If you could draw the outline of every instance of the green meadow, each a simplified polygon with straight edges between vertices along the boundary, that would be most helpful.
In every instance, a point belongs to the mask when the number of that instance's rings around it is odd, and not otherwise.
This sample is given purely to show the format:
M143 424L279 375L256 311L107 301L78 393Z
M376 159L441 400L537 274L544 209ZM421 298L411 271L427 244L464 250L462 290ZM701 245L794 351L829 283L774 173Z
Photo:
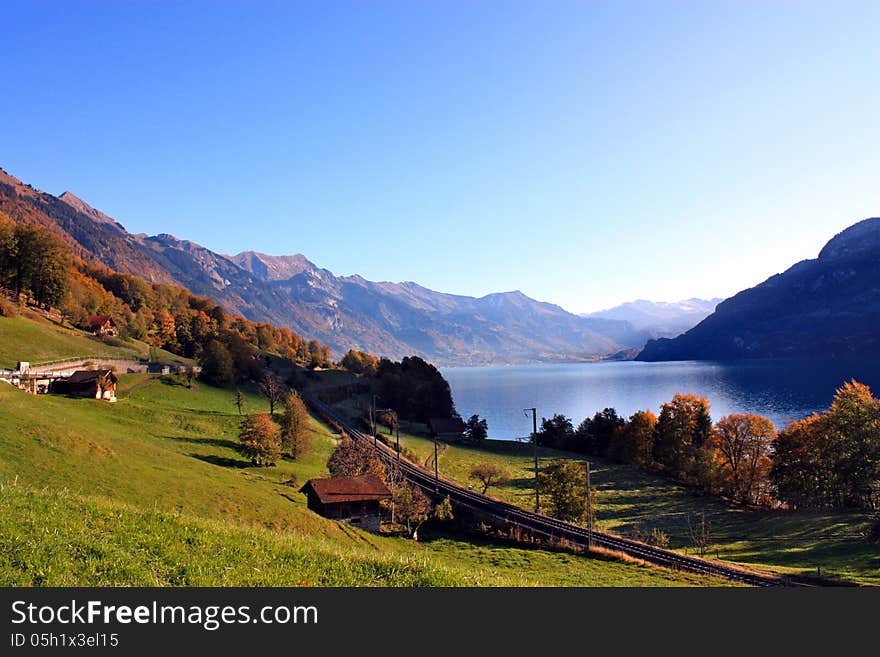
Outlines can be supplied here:
M121 375L116 404L54 395L32 396L0 382L0 585L25 586L105 585L208 586L292 585L343 586L715 586L726 582L637 564L602 555L588 557L562 552L517 548L425 527L418 543L402 537L377 536L312 513L298 488L310 478L327 475L325 463L338 438L314 418L310 426L312 449L301 461L282 460L276 467L254 467L237 453L237 433L240 420L232 392L200 384L189 389L173 376ZM0 344L8 345L7 336L27 333L29 320L0 318ZM268 404L252 390L243 390L245 412L268 412ZM34 341L43 330L32 326Z
M697 494L669 480L633 467L591 458L592 485L598 490L597 528L632 537L643 537L656 528L668 534L671 549L694 554L691 531L704 515L710 526L711 545L705 557L724 560L762 571L834 577L880 586L880 546L870 544L862 537L869 523L866 513L769 510L748 510L725 503L717 498ZM504 468L510 475L509 484L488 489L487 495L530 509L535 506L533 446L515 441L487 440L482 445L440 444L439 470L442 477L480 489L479 482L469 479L471 468L478 462L489 462ZM403 424L410 432L401 434L401 444L417 455L420 464L433 469L433 442L423 433L424 426ZM539 448L539 468L559 457L583 459L581 455Z
M70 327L63 327L35 312L25 309L21 315L13 317L0 317L0 368L13 369L19 361L38 363L75 357L94 357L128 359L147 358L151 350L146 343L132 339L105 341ZM154 350L154 354L160 362L190 364L190 360L171 354L163 350Z

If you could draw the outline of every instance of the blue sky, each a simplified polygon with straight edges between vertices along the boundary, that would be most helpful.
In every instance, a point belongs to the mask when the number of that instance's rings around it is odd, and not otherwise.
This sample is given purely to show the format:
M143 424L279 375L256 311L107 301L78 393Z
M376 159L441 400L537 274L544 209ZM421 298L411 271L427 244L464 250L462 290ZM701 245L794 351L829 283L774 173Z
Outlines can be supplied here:
M3 97L0 106L0 167L54 195L69 189L136 232L169 232L221 252L301 253L338 274L359 273L373 280L412 280L441 291L477 295L515 289L579 313L637 298L660 300L730 295L817 253L828 238L859 219L880 215L880 3L784 1L697 2L427 1L395 2L51 2L6 0L3 4Z

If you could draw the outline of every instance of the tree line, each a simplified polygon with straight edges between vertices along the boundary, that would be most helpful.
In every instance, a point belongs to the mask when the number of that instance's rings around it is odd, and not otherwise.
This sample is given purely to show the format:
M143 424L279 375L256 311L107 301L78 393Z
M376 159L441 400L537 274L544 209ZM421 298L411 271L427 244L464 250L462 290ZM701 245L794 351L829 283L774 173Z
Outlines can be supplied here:
M780 503L792 508L857 508L873 510L880 508L880 402L865 385L852 380L837 390L829 410L791 424L777 432L769 419L753 414L730 414L713 423L707 399L691 394L677 394L661 407L659 417L649 410L638 411L625 420L614 408L607 408L574 427L571 419L559 414L543 419L537 437L538 445L606 458L660 473L706 493L721 495L746 504L771 506Z
M73 326L89 330L89 318L98 315L112 315L119 337L140 339L155 347L202 362L204 378L209 383L225 387L246 380L257 380L264 369L258 352L275 355L300 365L313 368L332 366L330 349L316 340L307 340L290 329L231 315L215 302L175 285L152 283L136 276L117 272L101 265L86 262L74 256L68 244L47 229L13 221L0 213L0 286L21 303L29 301L45 308L54 308Z
M66 298L68 292L71 257L68 246L57 236L44 229L14 222L0 215L0 286L18 298L23 296L46 308L57 306Z

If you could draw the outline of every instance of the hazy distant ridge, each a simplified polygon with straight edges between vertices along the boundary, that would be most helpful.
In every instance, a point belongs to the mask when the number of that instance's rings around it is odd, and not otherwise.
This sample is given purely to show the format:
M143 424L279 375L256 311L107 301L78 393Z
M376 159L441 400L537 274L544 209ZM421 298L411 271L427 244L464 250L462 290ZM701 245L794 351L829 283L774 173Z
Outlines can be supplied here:
M440 365L491 364L588 359L642 347L651 334L633 327L628 321L602 317L579 317L553 304L536 301L517 291L490 294L480 298L436 292L414 283L371 282L359 276L339 277L311 262L303 255L272 256L251 251L228 256L166 233L153 236L129 234L122 225L68 191L59 198L35 189L0 170L0 210L17 220L46 226L58 233L83 257L95 259L118 271L134 274L155 282L174 282L223 305L228 310L254 320L289 326L307 338L315 338L331 347L338 357L351 347L395 358L416 353Z
M585 314L584 317L603 318L629 322L635 329L648 332L654 337L674 337L693 327L714 311L721 298L706 299L692 298L675 302L655 302L642 299L622 304L606 310Z

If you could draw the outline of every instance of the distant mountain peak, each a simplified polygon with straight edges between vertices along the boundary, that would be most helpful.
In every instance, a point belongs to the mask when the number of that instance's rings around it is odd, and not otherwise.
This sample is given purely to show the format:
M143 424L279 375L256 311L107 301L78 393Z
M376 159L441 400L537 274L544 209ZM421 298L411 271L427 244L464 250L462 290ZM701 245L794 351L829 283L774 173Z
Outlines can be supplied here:
M125 230L121 224L109 216L93 207L85 201L68 190L56 197L77 211L84 214L93 220L97 222L111 225L119 228Z
M716 307L722 300L721 298L703 299L693 297L688 299L671 302L656 302L645 299L639 299L621 304L609 309L583 315L587 317L622 320L630 322L635 328L646 331L656 337L672 337L680 334L697 324L714 311Z
M226 256L238 266L264 281L279 281L288 280L304 272L316 272L320 269L302 254L274 256L255 251L245 251L232 256Z

